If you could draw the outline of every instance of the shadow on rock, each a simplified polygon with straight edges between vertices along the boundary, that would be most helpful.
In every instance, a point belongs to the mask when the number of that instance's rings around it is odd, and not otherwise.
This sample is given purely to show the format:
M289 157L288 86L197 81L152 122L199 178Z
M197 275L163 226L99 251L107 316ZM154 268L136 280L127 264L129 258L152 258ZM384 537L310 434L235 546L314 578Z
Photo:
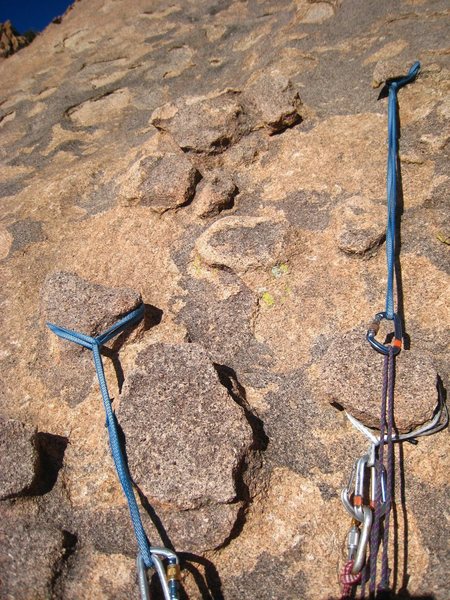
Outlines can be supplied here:
M116 338L111 348L104 346L102 348L101 353L112 361L116 374L119 391L121 393L125 378L118 354L119 350L134 331L134 328L127 329ZM144 332L156 326L161 322L163 314L162 310L150 304L144 304L144 322L143 320Z
M252 430L254 439L253 450L264 451L268 448L269 439L264 430L264 425L262 420L253 413L246 398L246 393L244 388L238 381L236 373L232 368L225 365L215 364L214 365L221 383L228 391L233 400L243 409L246 418Z
M51 491L55 485L58 477L59 472L63 465L65 451L69 442L67 437L42 432L36 433L36 442L39 452L40 462L37 470L35 479L27 495L43 495Z

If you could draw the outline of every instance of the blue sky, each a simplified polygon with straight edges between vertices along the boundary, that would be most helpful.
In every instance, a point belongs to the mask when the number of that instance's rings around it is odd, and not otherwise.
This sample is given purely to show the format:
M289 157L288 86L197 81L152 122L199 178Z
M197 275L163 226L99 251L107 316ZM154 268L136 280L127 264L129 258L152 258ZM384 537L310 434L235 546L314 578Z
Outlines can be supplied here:
M73 0L0 0L0 23L9 19L17 31L23 33L28 30L42 31L55 17L63 14L68 6L73 3Z

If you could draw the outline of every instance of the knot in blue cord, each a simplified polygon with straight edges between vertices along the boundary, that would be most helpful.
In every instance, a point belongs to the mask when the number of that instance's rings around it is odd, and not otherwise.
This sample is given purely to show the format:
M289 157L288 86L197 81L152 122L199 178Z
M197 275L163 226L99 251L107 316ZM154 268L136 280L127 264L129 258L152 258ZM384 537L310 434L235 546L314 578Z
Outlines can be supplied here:
M51 323L47 323L50 330L60 337L83 347L93 352L94 363L99 383L106 415L106 419L112 456L121 485L127 500L133 526L140 553L147 568L152 568L153 562L149 542L144 530L139 510L133 490L133 486L119 437L117 421L112 406L107 386L101 355L101 348L108 341L115 337L128 327L141 321L144 315L144 305L142 304L132 311L104 332L96 337L89 336Z

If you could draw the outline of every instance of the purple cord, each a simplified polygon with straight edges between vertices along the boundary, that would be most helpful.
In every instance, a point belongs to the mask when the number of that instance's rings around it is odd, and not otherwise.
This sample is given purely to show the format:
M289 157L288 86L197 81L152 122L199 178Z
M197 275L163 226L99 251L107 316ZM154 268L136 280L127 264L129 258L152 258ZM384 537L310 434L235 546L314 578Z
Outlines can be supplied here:
M382 513L382 497L381 482L384 453L384 442L386 422L386 415L387 395L389 375L389 357L385 354L383 368L383 382L381 398L380 431L380 442L379 447L378 460L375 464L376 482L374 523L371 530L370 541L370 571L369 594L372 598L375 594L376 584L377 559L380 537L380 528Z
M367 561L363 568L361 573L360 590L360 600L365 600L366 596L366 586L368 578L369 571L368 566L368 565Z
M393 434L394 420L394 405L395 361L392 345L389 350L389 375L388 398L387 417L388 421L387 426L387 454L386 509L384 523L381 577L379 588L381 592L389 589L389 581L390 573L388 561L389 530L391 506L392 505L394 474L394 443L392 438Z

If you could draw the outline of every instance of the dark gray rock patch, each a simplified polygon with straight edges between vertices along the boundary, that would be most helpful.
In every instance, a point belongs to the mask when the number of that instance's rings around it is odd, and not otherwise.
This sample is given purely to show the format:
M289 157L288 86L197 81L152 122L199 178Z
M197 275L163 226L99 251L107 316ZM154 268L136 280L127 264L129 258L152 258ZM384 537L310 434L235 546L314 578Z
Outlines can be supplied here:
M0 500L15 497L25 494L32 486L38 469L39 459L39 455L36 443L36 430L16 420L0 418Z
M262 553L254 569L249 573L242 573L237 577L227 580L224 587L225 598L236 598L253 597L262 600L274 600L279 592L285 600L296 600L306 597L307 590L305 580L301 573L296 572L294 577L291 570L295 569L296 554L302 552L297 545L289 552L275 557L266 552Z
M331 200L328 196L315 193L305 192L300 191L289 195L284 199L279 201L279 205L283 210L287 220L292 226L307 230L316 231L322 231L328 226L330 218L330 210Z
M46 237L43 231L42 224L40 221L35 221L29 218L16 222L6 228L13 237L13 241L10 249L10 253L20 250L33 243L44 241Z
M51 598L54 579L57 575L66 552L64 545L64 535L62 531L38 519L14 516L6 509L0 507L1 514L0 523L0 571L2 575L2 584L1 591L2 597L17 600L28 600L32 598Z
M0 184L0 197L12 196L16 195L26 187L25 181L18 179L12 179L14 180L5 181Z
M101 182L93 182L92 189L88 189L86 193L78 200L77 204L79 206L87 211L87 215L91 216L105 212L111 208L116 203L116 185L112 182L103 183Z
M252 321L257 309L258 304L257 299L249 289L241 283L239 291L225 299L218 299L211 284L205 281L190 279L184 283L190 299L178 313L177 320L183 323L187 328L189 337L192 341L202 344L210 352L212 359L215 363L226 365L234 369L238 374L240 380L255 369L259 371L271 363L271 353L265 345L257 341L253 334ZM236 278L232 273L221 272L219 277L235 282Z

